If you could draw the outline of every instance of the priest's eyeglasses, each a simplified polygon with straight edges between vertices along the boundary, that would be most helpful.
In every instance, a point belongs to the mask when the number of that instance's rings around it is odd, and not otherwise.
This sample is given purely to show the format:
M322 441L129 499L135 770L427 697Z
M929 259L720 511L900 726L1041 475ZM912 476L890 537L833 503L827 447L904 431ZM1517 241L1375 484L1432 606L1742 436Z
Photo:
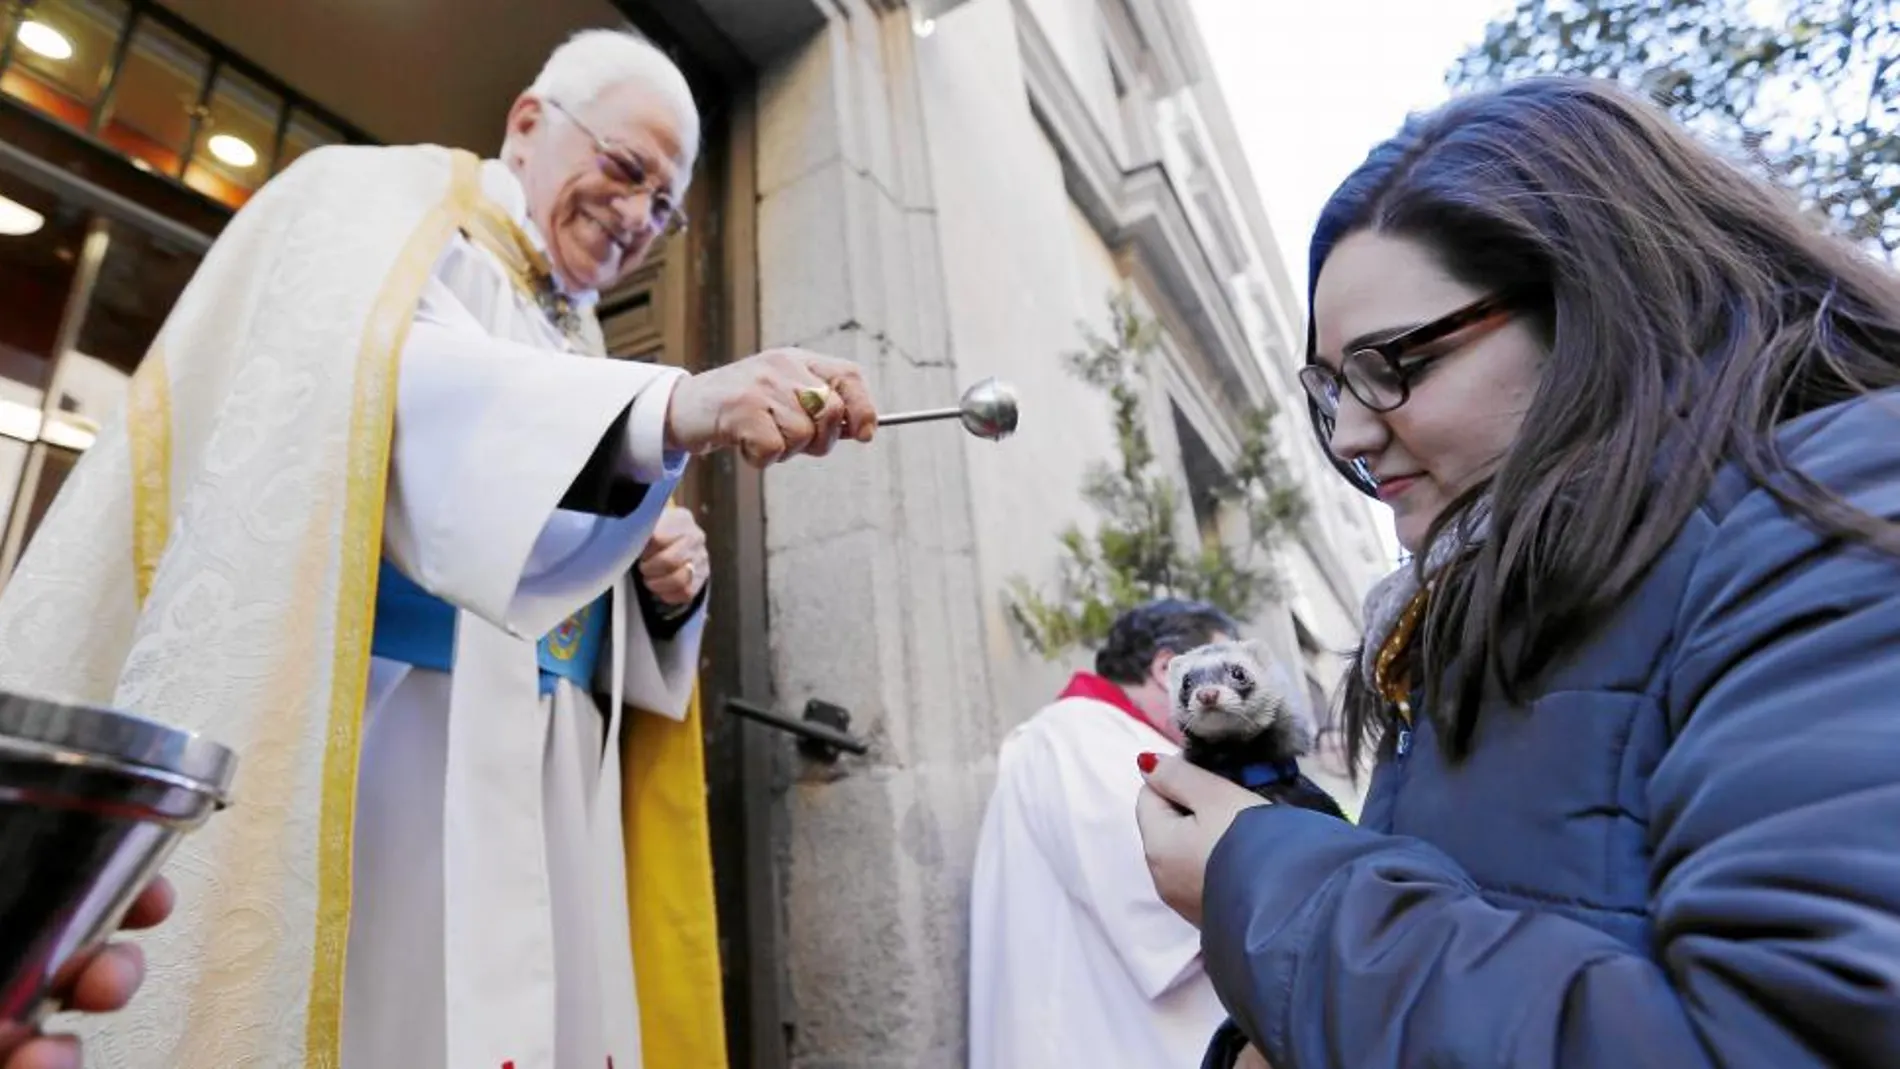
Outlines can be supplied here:
M1450 348L1424 354L1416 351L1472 327L1500 325L1517 312L1518 304L1514 293L1499 293L1477 300L1439 318L1381 341L1360 344L1347 353L1338 371L1314 362L1300 369L1298 377L1318 416L1329 426L1336 417L1342 387L1370 411L1382 413L1397 409L1408 400L1414 379L1428 364L1450 354Z
M687 214L664 189L650 185L651 169L635 152L626 146L598 135L561 103L551 99L546 101L547 105L562 115L592 141L599 165L610 178L647 197L649 226L661 237L687 228Z

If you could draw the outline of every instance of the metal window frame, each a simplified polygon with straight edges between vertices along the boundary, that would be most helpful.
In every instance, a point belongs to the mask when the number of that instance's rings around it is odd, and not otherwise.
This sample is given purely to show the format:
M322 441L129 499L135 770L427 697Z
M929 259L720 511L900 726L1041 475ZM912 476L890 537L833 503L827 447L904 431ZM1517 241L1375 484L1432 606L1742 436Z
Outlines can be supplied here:
M199 27L152 0L127 0L127 10L105 72L101 91L91 103L83 134L96 141L115 100L121 75L140 26L148 22L168 32L205 54L207 61L199 79L187 137L176 170L167 177L182 181L192 163L203 121L222 74L228 70L278 97L279 106L274 125L274 139L269 148L267 175L275 175L293 115L304 115L335 131L348 144L374 144L379 142L362 130L328 110ZM0 77L10 68L15 55L19 28L26 22L39 0L14 0L9 6L17 15L0 44ZM129 162L132 157L108 145L109 150Z

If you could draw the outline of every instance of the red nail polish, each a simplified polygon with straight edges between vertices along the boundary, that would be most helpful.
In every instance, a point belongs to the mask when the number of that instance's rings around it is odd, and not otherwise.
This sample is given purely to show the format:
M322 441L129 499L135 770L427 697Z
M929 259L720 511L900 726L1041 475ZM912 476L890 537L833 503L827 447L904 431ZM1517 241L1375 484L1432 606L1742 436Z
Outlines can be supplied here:
M1158 755L1149 751L1138 754L1137 763L1140 771L1145 774L1152 773L1158 761Z

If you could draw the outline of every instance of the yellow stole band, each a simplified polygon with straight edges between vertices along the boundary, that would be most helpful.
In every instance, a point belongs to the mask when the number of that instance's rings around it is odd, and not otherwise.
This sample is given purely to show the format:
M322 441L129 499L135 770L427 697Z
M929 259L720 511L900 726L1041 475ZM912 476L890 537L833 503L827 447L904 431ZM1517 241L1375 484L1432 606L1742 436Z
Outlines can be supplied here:
M683 721L640 713L628 718L622 741L624 827L632 945L636 969L644 1065L724 1069L728 1064L704 761L700 696L696 688Z

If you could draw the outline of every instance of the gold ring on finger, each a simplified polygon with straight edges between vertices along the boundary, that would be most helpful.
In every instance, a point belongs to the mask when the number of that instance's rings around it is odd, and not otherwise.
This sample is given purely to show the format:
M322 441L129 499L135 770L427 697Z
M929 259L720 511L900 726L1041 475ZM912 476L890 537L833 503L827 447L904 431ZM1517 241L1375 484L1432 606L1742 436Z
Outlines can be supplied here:
M810 417L816 419L823 410L831 393L829 386L822 385L813 387L800 387L795 390L795 395L802 410Z

